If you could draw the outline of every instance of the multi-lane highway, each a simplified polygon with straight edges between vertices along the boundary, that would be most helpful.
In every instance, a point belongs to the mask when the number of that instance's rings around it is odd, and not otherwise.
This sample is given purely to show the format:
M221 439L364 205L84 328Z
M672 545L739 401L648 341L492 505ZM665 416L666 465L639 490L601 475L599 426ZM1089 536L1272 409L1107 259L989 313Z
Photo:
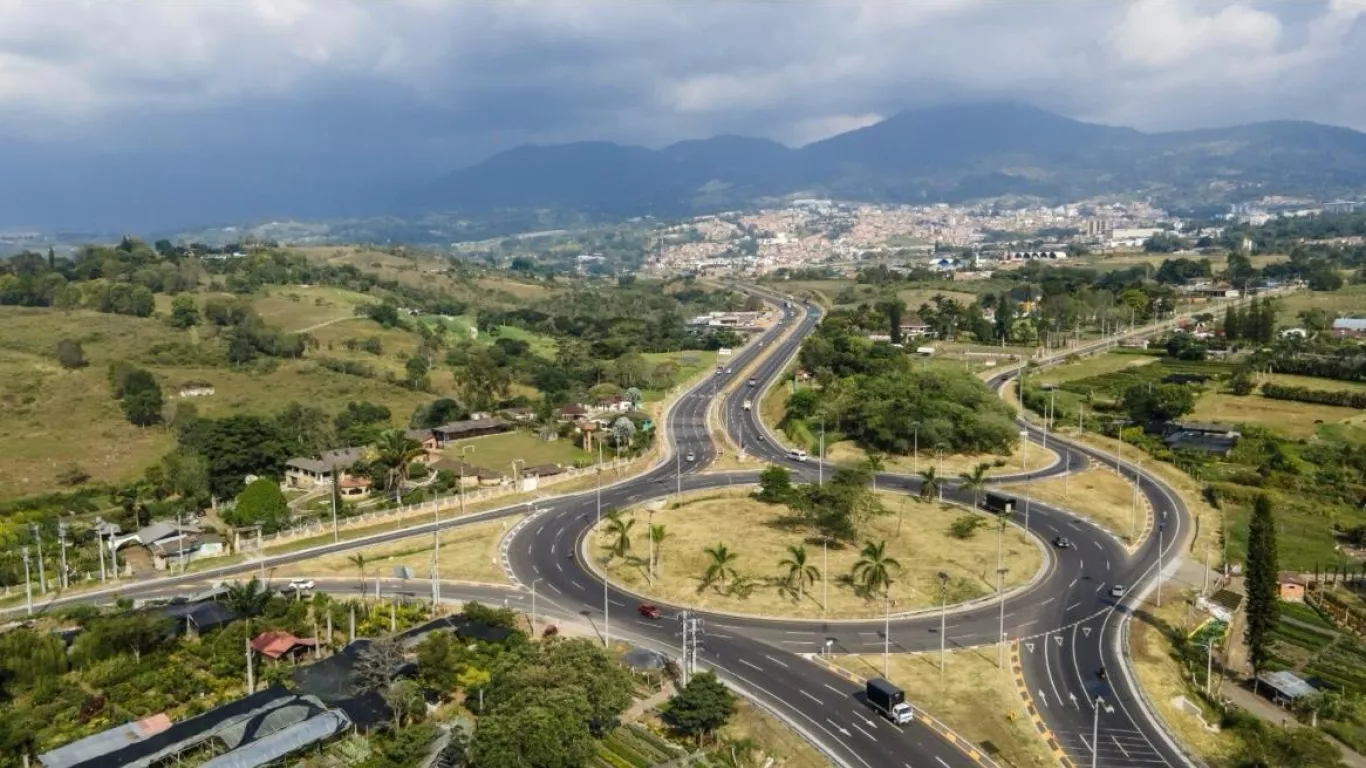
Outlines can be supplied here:
M1071 513L1036 503L1018 506L1010 520L1035 535L1048 553L1045 569L1034 583L1000 601L963 607L951 613L943 641L952 648L1018 641L1030 697L1062 749L1076 761L1090 764L1094 746L1097 765L1184 765L1188 763L1149 712L1128 673L1122 650L1127 612L1156 571L1158 536L1150 537L1132 554L1116 539ZM582 562L582 542L602 510L636 504L676 492L756 481L757 471L703 472L718 451L708 431L707 410L728 385L739 385L721 405L721 419L732 440L763 463L784 463L803 481L816 481L821 472L816 460L796 461L758 417L761 392L774 385L820 316L817 307L804 305L785 310L782 321L742 349L714 375L681 395L661 422L667 455L648 472L590 491L539 501L531 515L524 504L442 522L443 529L514 514L524 516L504 540L504 564L519 589L446 584L444 598L502 601L530 611L530 590L535 589L540 615L581 617L603 635L676 650L681 642L680 609L667 607L659 620L644 619L635 611L641 599L604 583ZM878 718L859 699L859 687L804 658L825 648L834 653L929 650L940 647L939 614L895 617L889 622L783 620L701 613L701 662L812 740L833 760L844 766L969 766L977 763L923 724L898 727ZM432 531L433 523L259 561L118 589L125 596L168 594L191 584ZM1154 478L1139 472L1140 490L1150 503L1169 558L1186 535L1187 515L1178 498ZM1043 477L1096 464L1114 465L1113 457L1048 436L1048 446L1064 458L1051 466L996 481ZM878 488L918 492L918 478L880 474ZM354 580L319 582L328 591L360 591ZM420 597L430 593L409 583L384 587ZM1076 543L1076 548L1056 549L1046 544L1061 534ZM944 497L970 503L970 496L949 484ZM55 604L93 599L90 593L49 601ZM1032 441L1044 440L1037 427L1021 422ZM1115 584L1129 588L1123 598L1111 597ZM912 689L908 698L934 709ZM1101 739L1093 746L1091 735L1096 724Z

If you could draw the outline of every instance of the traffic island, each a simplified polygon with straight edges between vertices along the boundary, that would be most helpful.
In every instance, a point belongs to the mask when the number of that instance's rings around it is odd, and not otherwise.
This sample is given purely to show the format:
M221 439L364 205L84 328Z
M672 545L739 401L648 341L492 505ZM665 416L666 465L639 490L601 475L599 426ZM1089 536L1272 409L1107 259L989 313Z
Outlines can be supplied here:
M1110 468L1096 467L1069 476L1001 486L1001 490L1057 509L1069 511L1092 522L1124 543L1131 551L1144 540L1152 528L1152 507L1144 494L1138 493L1130 479L1122 478ZM1022 508L1022 500L1016 506Z
M995 478L1043 470L1059 463L1058 455L1032 442L1021 440L1010 454L944 454L938 457L932 446L922 445L918 455L883 455L884 472L895 474L914 475L933 468L940 478L952 481L957 479L960 474L972 472L978 465L987 464L986 476ZM857 464L867 460L867 452L851 441L841 441L826 446L827 462L834 464Z
M621 588L648 600L717 612L775 618L828 619L864 619L884 616L884 591L880 586L870 594L864 587L871 561L881 559L892 581L888 593L893 615L985 598L994 595L997 578L997 535L992 516L960 507L884 492L876 494L885 511L863 522L857 536L846 543L824 544L813 528L791 507L760 502L747 487L697 492L620 512L591 529L583 543L586 563ZM1032 581L1045 563L1041 546L1012 525L1001 536L1006 567L1004 587L1007 591ZM647 531L656 526L655 573L650 577L651 544ZM882 546L880 554L865 551L869 544Z

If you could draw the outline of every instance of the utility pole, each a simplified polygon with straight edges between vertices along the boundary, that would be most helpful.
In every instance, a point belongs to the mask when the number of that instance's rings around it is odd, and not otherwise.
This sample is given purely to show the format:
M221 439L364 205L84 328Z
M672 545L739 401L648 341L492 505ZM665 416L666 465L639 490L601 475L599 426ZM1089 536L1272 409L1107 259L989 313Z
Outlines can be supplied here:
M30 572L30 560L29 551L27 546L22 546L21 551L25 572L25 587L27 615L33 615L32 588Z
M604 621L603 642L605 648L610 648L610 610L608 586L608 579L603 578L603 597ZM602 519L601 482L601 473L602 469L600 460L596 474L596 528L600 530ZM601 444L599 446L601 452Z
M355 626L356 622L355 609L355 605L350 605L349 618L348 643L356 641L356 633Z
M40 527L35 523L30 523L30 530L36 544L37 554L37 562L39 574L40 591L45 595L48 590L46 578L45 567L42 551L42 537Z
M253 656L249 633L248 637L244 638L245 650L247 669L247 691L248 695L255 692L255 683L253 663Z
M334 463L332 467L331 478L332 478L331 499L331 506L332 528L334 544L339 541L339 531L337 511L337 501L339 489L339 478L337 469Z
M439 563L440 543L440 505L439 501L433 501L434 524L433 537L433 551L430 569L432 601L432 611L435 616L440 599Z
M946 661L946 618L947 596L947 584L950 576L944 571L939 571L937 575L941 586L941 595L940 660L940 666L941 676L945 669Z
M647 525L648 565L647 571L649 579L652 583L655 576L655 571L653 523L653 517L655 510L651 507L648 511Z
M1003 582L1004 576L1008 569L1002 566L998 571L997 591L1000 596L999 617L998 666L1003 669L1005 662L1006 640L1006 634L1004 628L1004 624L1006 601L1003 591Z
M890 634L890 612L891 602L889 593L889 589L884 591L884 655L883 674L884 678L888 676L889 672Z
M824 614L828 609L828 539L822 536L823 565L822 570L822 584L823 588L822 611Z
M58 531L60 550L60 564L61 572L59 576L59 583L60 589L64 590L69 587L69 578L67 566L66 551L67 542L66 537L68 531L66 523L58 523Z
M1156 604L1159 609L1162 604L1163 567L1164 561L1163 555L1165 523L1158 524L1159 542L1159 548L1157 554L1158 565L1157 576Z
M823 462L824 454L825 432L824 422L822 420L821 425L818 447L818 486L823 486Z
M106 580L106 572L104 554L104 539L102 534L103 524L103 519L97 516L95 519L95 527L98 557L100 570L100 579L103 584Z

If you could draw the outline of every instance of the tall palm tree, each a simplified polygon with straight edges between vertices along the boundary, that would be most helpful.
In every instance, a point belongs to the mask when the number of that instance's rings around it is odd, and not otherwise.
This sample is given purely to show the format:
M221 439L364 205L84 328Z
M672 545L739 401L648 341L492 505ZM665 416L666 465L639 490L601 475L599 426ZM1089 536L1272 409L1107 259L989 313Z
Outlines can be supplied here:
M887 554L885 541L874 542L870 540L865 542L858 561L854 565L852 571L855 580L867 595L873 594L880 590L887 594L893 581L893 574L899 572L901 565L896 559Z
M704 552L712 559L703 575L703 585L707 586L719 581L721 589L724 589L727 577L734 579L737 575L733 563L738 559L738 555L727 548L724 543L719 543L713 547L705 548Z
M864 467L870 473L872 480L872 487L874 494L877 491L876 480L877 473L886 470L886 456L881 453L873 452L866 455L864 462Z
M360 582L361 586L360 591L363 597L365 592L366 574L365 570L368 561L364 553L359 552L348 557L348 561L353 565L358 568L360 576Z
M254 577L247 583L238 582L229 586L225 597L228 605L239 614L248 617L254 617L264 612L273 594L272 590L264 586L258 578Z
M795 586L799 599L804 597L807 586L812 584L820 578L820 573L808 560L808 553L805 545L788 545L788 556L779 562L779 566L787 569L787 586L791 588Z
M961 473L959 477L962 482L962 487L971 490L974 496L974 507L980 506L980 495L985 486L988 471L992 468L989 463L980 463L969 473Z
M614 510L607 515L605 533L613 538L609 551L610 557L624 557L631 547L630 533L637 521L633 518L623 518L619 510Z
M923 499L933 499L937 494L940 485L940 481L934 467L929 467L921 473L922 477L922 482L919 495Z
M395 491L401 503L401 484L408 476L408 470L412 461L422 455L423 451L421 444L407 437L403 429L394 429L383 432L374 447L375 461L384 471L386 489Z
M671 534L668 533L664 524L655 524L650 526L649 535L650 539L653 545L653 560L650 565L650 571L652 576L656 575L657 565L661 554L662 544L665 539L669 538Z

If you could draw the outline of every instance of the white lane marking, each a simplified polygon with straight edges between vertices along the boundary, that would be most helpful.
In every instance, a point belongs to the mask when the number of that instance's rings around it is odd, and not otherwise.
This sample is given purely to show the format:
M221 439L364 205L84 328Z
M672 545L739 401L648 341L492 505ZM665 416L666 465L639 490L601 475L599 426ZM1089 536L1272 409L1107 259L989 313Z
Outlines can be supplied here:
M619 607L626 607L626 604L613 600L608 599L610 604Z
M541 573L538 565L533 563L533 571L538 575Z
M726 639L733 639L733 636L724 634L713 633L709 633L708 636L710 637Z
M1065 610L1069 612L1074 609L1080 607L1083 603L1078 602L1068 606Z
M1096 547L1099 550L1103 551L1103 547L1100 542L1099 540L1092 540L1092 542Z
M563 572L563 567L562 563L557 562L557 569L561 572Z
M940 757L936 756L936 760L945 768L950 768L949 764Z
M545 527L543 523L542 525L538 526L536 533L539 536L543 531Z
M771 656L772 655L764 654L765 658L787 669L789 665Z
M581 584L574 580L571 580L571 582L575 587L577 589L582 590L584 589Z
M1106 570L1109 571L1111 567L1110 562L1107 558L1106 565Z
M824 706L823 702L819 699L804 690L799 690L800 693L809 699L821 706Z
M1046 605L1054 601L1056 599L1053 597L1049 597L1049 598L1045 600L1040 604L1042 605Z
M531 556L533 552L532 544L528 544L527 551L528 556Z
M555 554L556 550L556 544L554 543L553 542L549 550L552 555Z
M809 635L813 632L806 631L785 631L785 634L790 635Z
M1105 588L1106 584L1105 582L1101 582L1100 584L1095 591L1099 593Z
M763 671L763 668L744 659L738 659L739 662L756 670Z
M1130 754L1123 746L1116 737L1112 735L1111 737L1113 742L1120 750L1124 755L1126 759L1130 758Z
M857 730L872 741L877 742L877 739L870 733L866 731L855 723L851 723L852 727Z
M832 720L830 718L826 718L826 722L830 724L832 728L836 729L840 734L847 738L851 735L849 731L845 728L837 724Z
M815 641L808 641L786 640L782 640L779 642L783 644L804 645L816 645Z
M833 687L828 684L823 684L823 686L841 696L846 696L847 694L845 692Z
M548 582L549 586L558 594L563 594L561 589L552 582Z
M1078 583L1078 579L1074 579L1068 585L1069 589L1074 587Z

